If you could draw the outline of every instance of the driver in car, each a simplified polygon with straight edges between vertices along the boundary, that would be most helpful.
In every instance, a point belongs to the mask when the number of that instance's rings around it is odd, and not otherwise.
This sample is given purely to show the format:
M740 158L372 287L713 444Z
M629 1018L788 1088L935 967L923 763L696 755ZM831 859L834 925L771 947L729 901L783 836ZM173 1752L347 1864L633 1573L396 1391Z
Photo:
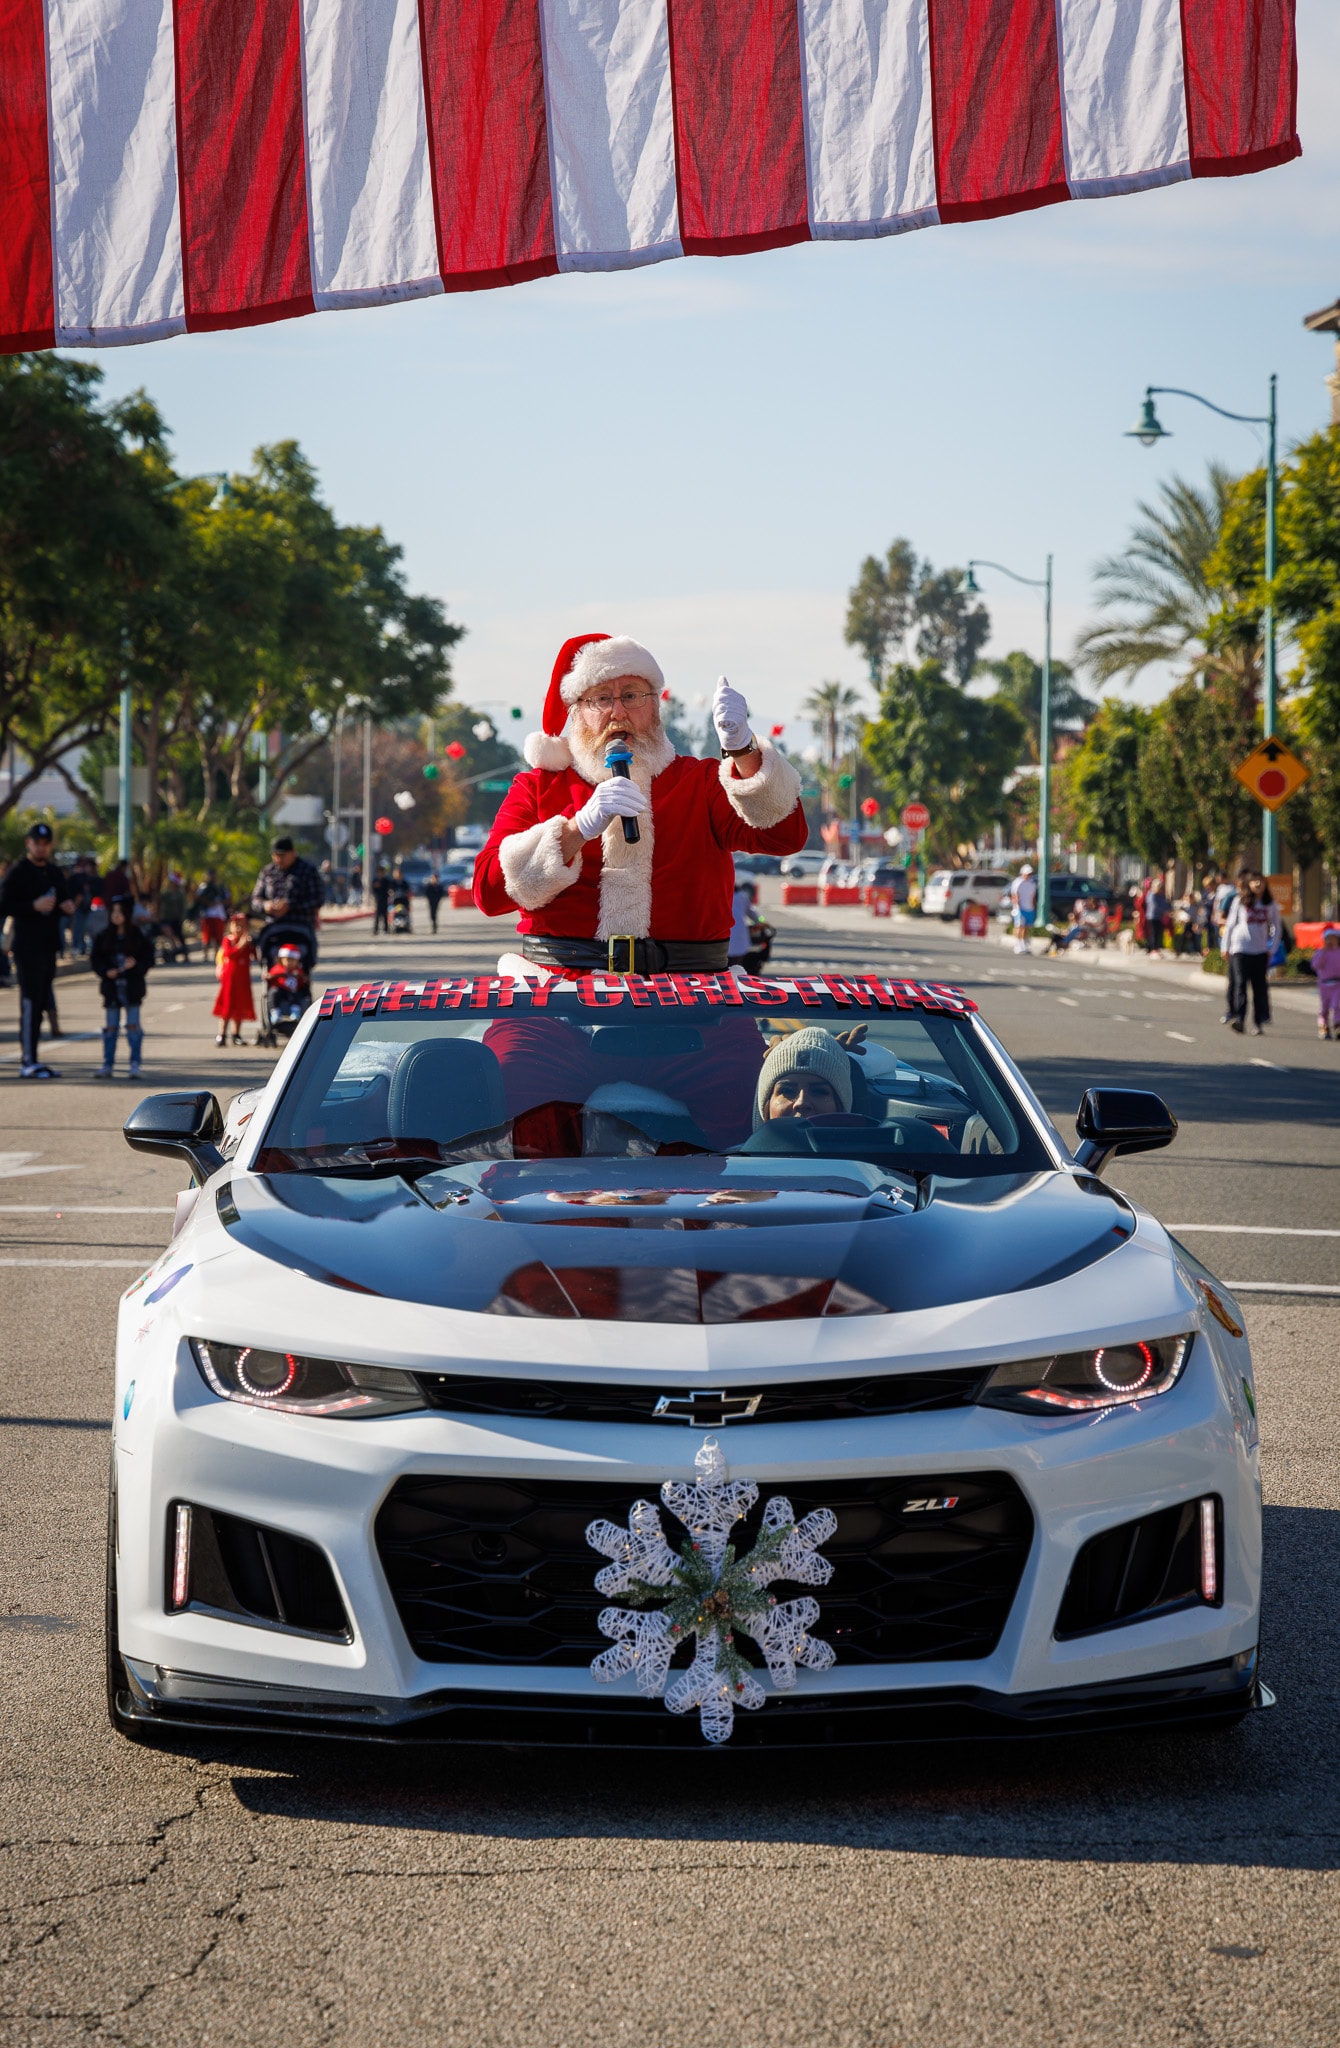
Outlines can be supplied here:
M754 1128L778 1119L803 1119L850 1114L853 1094L850 1062L846 1052L833 1034L815 1025L784 1035L774 1046L760 1069L755 1095Z

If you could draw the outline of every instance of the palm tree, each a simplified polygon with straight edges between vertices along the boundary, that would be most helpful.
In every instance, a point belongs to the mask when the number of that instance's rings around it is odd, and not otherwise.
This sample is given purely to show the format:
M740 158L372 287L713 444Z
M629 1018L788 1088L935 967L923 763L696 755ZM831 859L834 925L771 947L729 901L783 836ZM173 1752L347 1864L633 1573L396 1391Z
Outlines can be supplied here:
M822 777L825 784L826 808L840 812L838 780L840 761L849 749L854 750L865 721L860 709L860 694L855 690L833 680L819 685L802 704L802 711L808 715L812 730L825 749L826 762Z
M1077 641L1076 655L1100 683L1120 678L1132 680L1153 663L1184 663L1193 670L1206 666L1208 621L1231 594L1211 587L1205 568L1217 546L1237 479L1223 466L1212 463L1203 490L1177 477L1161 486L1157 503L1138 505L1139 516L1126 549L1099 562L1094 570L1098 605L1108 616L1088 628Z
M836 682L825 682L816 688L802 704L802 711L808 715L815 735L826 747L827 766L830 774L836 774L839 757L848 747L858 726L857 713L861 698L856 690Z

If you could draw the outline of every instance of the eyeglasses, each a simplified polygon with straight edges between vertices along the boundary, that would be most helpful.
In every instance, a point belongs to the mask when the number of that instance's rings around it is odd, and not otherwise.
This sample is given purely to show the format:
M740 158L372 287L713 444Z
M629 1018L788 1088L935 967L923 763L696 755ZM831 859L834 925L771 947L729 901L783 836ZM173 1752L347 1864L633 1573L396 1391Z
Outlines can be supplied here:
M651 699L653 692L649 689L621 692L617 694L606 692L585 695L579 700L583 708L590 708L605 713L616 707L629 708L643 704Z

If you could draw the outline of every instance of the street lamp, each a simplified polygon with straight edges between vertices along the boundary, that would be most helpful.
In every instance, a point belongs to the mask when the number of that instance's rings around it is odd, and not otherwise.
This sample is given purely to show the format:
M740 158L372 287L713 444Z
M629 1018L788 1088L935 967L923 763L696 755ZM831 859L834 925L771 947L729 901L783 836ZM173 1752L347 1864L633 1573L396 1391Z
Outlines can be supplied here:
M1052 605L1053 595L1053 556L1047 554L1045 578L1041 579L1025 577L999 563L977 558L970 560L962 586L965 594L981 594L974 572L977 567L992 568L1027 586L1044 590L1045 627L1039 726L1040 792L1039 811L1037 924L1044 928L1050 920L1051 758Z
M1265 416L1243 415L1226 410L1197 393L1177 387L1147 387L1138 422L1126 433L1147 448L1172 435L1159 422L1154 405L1156 395L1175 395L1192 399L1220 416L1239 423L1265 426L1268 430L1265 530L1265 576L1268 593L1276 575L1277 421L1277 376L1270 374L1268 410ZM1268 595L1262 622L1264 649L1264 736L1269 739L1276 729L1276 643L1273 599ZM1275 814L1263 808L1262 837L1262 867L1269 876L1278 867L1278 826Z

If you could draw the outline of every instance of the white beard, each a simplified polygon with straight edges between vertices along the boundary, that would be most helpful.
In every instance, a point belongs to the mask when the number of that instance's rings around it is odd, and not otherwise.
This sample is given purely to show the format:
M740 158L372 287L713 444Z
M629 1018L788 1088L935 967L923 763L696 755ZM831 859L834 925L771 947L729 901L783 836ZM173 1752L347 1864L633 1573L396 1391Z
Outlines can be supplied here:
M595 936L602 941L613 936L651 937L652 907L651 877L654 841L653 815L650 808L639 816L639 842L630 845L624 840L621 819L612 820L602 835L602 865L599 920ZM674 748L659 723L651 733L626 739L631 757L631 779L650 796L654 778L675 759ZM595 784L608 778L613 772L605 763L606 738L592 742L571 718L565 735L575 766L585 779Z
M674 750L662 726L658 723L651 733L628 737L623 741L632 757L631 776L643 788L649 790L652 778L670 764L674 757ZM614 772L606 765L605 752L612 741L605 737L592 740L584 729L579 729L575 718L570 718L564 735L574 764L585 779L594 784L607 779Z

